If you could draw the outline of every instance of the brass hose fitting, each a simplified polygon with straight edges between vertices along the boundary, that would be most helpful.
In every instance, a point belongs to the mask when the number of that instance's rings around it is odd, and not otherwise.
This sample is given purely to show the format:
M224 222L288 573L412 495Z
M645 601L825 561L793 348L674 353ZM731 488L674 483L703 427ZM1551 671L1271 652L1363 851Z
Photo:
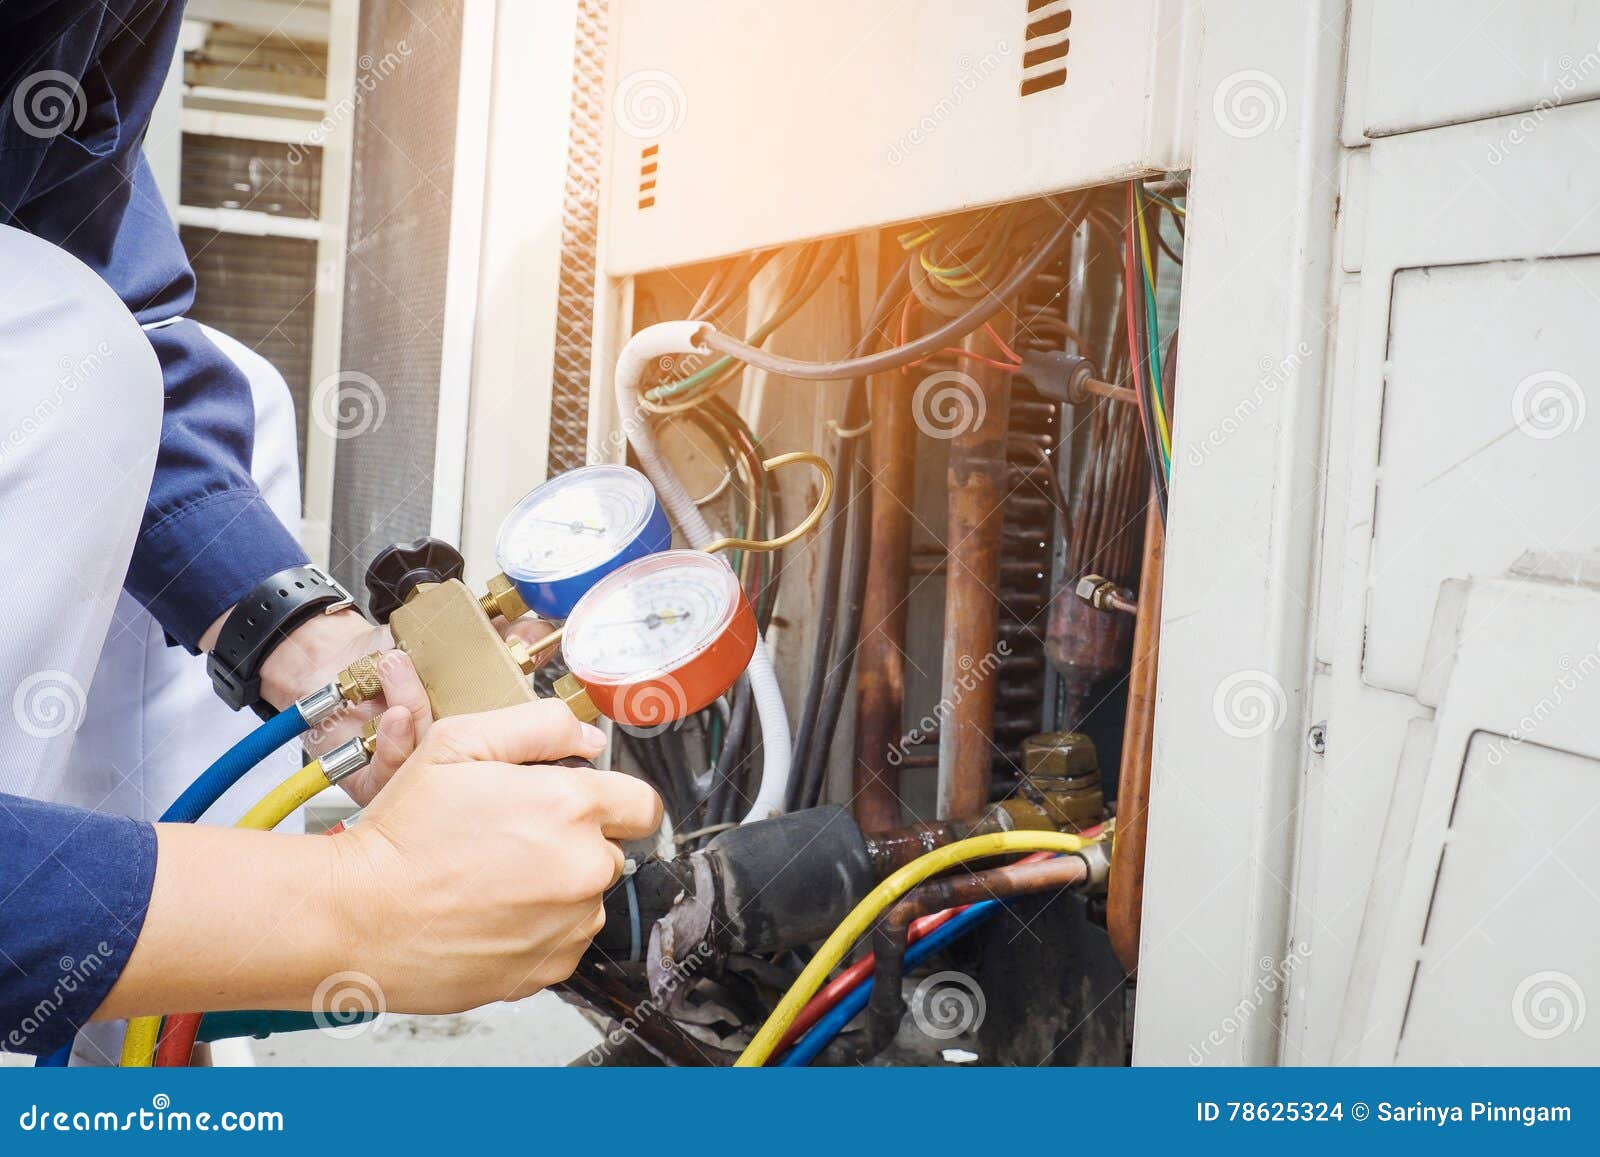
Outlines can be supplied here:
M382 687L378 666L379 655L369 654L357 660L340 672L336 680L340 695L351 704L363 703L374 699L381 693Z

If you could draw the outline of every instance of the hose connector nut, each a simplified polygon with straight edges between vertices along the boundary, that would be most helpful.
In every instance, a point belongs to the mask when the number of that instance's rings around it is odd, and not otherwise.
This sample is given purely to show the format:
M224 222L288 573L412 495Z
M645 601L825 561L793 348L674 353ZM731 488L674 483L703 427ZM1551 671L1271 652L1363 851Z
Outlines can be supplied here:
M1085 864L1087 873L1084 881L1076 890L1102 896L1107 891L1111 866L1110 841L1102 840L1087 845L1075 853L1071 853Z
M363 738L358 736L340 744L321 757L322 769L330 785L336 784L353 773L367 766L371 759Z
M1074 589L1078 597L1098 610L1137 614L1137 603L1132 593L1111 580L1095 574L1081 576Z
M510 622L516 621L529 613L530 609L511 579L501 572L488 580L486 593L479 597L480 607L491 620L498 617Z
M297 700L295 705L308 727L314 727L334 716L347 703L338 682L333 682L310 693Z
M352 704L359 704L376 698L383 691L379 671L379 656L372 653L357 660L341 671L336 680L337 691L343 699Z

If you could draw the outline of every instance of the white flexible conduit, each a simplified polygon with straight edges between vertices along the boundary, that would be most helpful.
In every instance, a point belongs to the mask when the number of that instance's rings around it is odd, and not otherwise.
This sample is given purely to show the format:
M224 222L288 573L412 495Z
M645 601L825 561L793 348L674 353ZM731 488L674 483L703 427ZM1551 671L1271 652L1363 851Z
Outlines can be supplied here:
M615 369L614 388L621 428L670 516L684 532L692 546L700 550L719 537L704 519L691 496L670 468L658 445L648 416L639 407L639 387L647 370L668 356L706 352L697 339L706 327L702 322L680 321L655 324L635 334L622 349ZM769 653L763 640L758 637L748 670L754 706L762 727L763 771L758 795L740 823L748 823L773 817L783 812L790 774L791 736L786 710Z

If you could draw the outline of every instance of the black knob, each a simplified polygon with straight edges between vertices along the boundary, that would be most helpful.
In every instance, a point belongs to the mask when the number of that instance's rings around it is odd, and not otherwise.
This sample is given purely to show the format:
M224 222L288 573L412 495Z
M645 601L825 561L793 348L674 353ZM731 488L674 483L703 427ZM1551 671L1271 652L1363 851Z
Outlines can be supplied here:
M365 583L369 596L369 612L380 623L387 623L394 610L403 605L418 585L425 583L438 583L463 577L464 560L456 548L439 539L425 537L410 542L390 545L375 555L366 571Z

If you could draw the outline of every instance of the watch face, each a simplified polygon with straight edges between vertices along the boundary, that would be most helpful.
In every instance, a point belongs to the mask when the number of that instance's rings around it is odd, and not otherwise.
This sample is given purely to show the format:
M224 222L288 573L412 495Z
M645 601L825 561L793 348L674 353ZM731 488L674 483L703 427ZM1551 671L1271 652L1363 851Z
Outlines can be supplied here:
M502 523L496 546L497 561L507 577L529 583L548 583L583 574L621 553L644 529L656 507L656 496L648 480L641 473L621 465L598 465L575 469L548 481L524 497Z
M696 551L678 550L649 556L618 570L591 589L575 607L567 624L562 653L569 667L580 679L613 683L657 678L680 668L710 647L727 629L743 600L736 576L722 559Z

